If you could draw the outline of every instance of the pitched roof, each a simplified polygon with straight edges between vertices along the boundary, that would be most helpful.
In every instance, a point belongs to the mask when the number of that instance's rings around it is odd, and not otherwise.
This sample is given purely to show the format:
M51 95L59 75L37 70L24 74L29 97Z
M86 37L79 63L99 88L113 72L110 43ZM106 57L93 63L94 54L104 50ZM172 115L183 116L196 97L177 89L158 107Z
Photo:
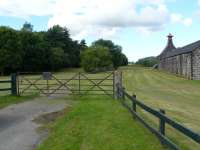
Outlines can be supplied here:
M165 58L174 56L182 54L191 52L196 49L200 47L200 40L198 41L197 41L188 45L187 45L183 47L172 49L173 50L166 52L168 53L162 54L161 53L162 58Z

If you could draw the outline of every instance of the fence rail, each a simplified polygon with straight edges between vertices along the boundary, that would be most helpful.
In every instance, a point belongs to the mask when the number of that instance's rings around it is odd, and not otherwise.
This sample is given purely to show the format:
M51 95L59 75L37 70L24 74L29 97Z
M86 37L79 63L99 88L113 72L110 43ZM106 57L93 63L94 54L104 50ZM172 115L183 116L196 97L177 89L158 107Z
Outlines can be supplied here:
M17 95L16 79L16 75L14 72L12 75L11 73L10 80L0 80L0 85L3 84L8 84L7 88L6 86L5 88L4 86L0 88L0 92L6 92L4 91L8 92L7 91L9 92L9 90L12 95Z
M137 101L136 95L130 96L125 90L125 88L118 86L117 92L117 96L121 101L121 102L133 115L135 117L146 127L152 132L160 139L163 144L167 145L170 149L175 150L180 150L180 148L174 143L165 136L165 125L167 124L178 131L191 139L199 144L200 144L200 134L195 132L190 129L186 127L185 127L179 123L178 123L165 115L165 111L163 110L158 111L146 105L138 100ZM149 125L137 112L137 106L159 119L159 129L156 129ZM132 107L129 106L125 101L126 98L131 101L132 105Z

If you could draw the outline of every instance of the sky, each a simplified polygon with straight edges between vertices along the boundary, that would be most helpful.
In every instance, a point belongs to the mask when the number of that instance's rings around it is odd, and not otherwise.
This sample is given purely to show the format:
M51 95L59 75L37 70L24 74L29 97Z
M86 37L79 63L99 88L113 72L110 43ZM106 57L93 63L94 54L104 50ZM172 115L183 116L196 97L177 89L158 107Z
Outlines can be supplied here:
M9 26L16 29L21 29L22 26L26 21L31 23L34 27L34 31L45 31L55 25L59 25L68 28L73 39L78 40L85 39L88 45L95 40L102 38L107 40L111 40L115 43L123 47L123 51L129 59L129 61L136 61L141 58L151 56L156 56L160 54L165 47L167 42L167 35L170 33L174 35L174 43L176 47L181 47L196 41L200 40L200 0L30 0L32 1L24 0L0 0L0 26Z

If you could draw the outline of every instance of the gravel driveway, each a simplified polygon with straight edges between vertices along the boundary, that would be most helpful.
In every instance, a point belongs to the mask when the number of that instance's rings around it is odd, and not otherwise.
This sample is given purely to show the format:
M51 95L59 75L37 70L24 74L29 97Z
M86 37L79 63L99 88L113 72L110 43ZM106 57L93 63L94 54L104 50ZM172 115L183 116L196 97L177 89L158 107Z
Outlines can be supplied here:
M67 107L67 105L66 101L57 99L40 97L34 100L10 106L0 110L0 150L33 150L37 144L41 141L44 136L44 135L40 134L36 131L37 129L40 125L35 123L33 120L41 115L54 112L60 111L65 108Z

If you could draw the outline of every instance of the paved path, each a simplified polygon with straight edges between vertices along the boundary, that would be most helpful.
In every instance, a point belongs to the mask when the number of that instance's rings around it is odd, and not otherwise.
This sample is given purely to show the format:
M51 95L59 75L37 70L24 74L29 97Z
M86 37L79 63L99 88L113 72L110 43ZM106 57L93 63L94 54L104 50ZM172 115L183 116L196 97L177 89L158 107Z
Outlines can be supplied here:
M32 121L34 120L34 119L43 114L59 111L67 107L66 101L62 100L46 98L41 98L35 100L22 103L10 106L6 108L0 110L0 150L33 150L36 145L40 142L43 136L36 131L39 126L39 125Z

